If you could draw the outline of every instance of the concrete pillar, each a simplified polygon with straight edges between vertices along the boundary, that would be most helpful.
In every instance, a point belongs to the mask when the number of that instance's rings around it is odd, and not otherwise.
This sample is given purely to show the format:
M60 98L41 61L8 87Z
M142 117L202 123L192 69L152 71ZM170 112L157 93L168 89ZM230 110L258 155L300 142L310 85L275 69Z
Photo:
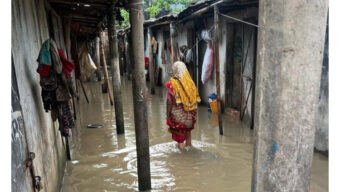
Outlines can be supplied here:
M311 169L312 162L315 130L315 115L319 93L327 15L328 1L321 0L301 1L282 1L260 0L259 5L258 51L257 62L257 71L255 103L255 120L254 124L255 136L252 187L252 191L260 192L301 191L309 191L310 187Z
M137 159L138 181L139 190L143 191L151 189L150 165L149 148L149 143L148 128L147 117L146 94L146 83L144 71L144 44L143 23L144 21L142 0L131 0L129 5L130 11L131 35L132 40L133 64L133 81L132 79L133 87L134 117L135 123L136 141Z
M149 51L149 72L150 86L151 94L155 94L155 85L154 70L154 66L153 62L154 64L153 52L153 48L151 44L152 34L151 28L149 26L148 31L148 41L149 49L148 47Z
M114 10L114 6L112 6L109 10L107 17L108 21L108 29L109 45L110 61L112 76L113 93L114 97L114 103L116 122L116 126L117 134L123 134L124 132L124 128L123 107L121 91L121 83L120 76L119 63L118 46L118 42L116 30L115 25L116 12Z

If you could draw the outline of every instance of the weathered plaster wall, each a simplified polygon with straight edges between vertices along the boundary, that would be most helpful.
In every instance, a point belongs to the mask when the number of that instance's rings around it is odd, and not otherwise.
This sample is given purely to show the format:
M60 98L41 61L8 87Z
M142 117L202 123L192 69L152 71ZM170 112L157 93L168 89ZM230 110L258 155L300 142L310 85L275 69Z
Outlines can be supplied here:
M41 91L39 83L39 76L36 70L38 65L36 61L41 45L45 40L49 38L46 14L43 0L12 0L12 53L14 68L17 77L18 91L20 98L20 102L22 109L23 120L25 125L28 150L35 153L34 167L36 175L41 176L44 189L41 191L47 191L49 192L58 191L61 183L65 164L65 152L61 141L61 137L59 132L57 123L53 123L51 118L50 113L45 113L40 95ZM30 190L30 186L27 186L27 183L17 183L14 185L21 185L20 188ZM64 42L59 38L56 43L61 46ZM60 26L54 26L55 30L63 31ZM27 177L31 177L27 172L23 172ZM12 153L17 153L17 151L12 151Z

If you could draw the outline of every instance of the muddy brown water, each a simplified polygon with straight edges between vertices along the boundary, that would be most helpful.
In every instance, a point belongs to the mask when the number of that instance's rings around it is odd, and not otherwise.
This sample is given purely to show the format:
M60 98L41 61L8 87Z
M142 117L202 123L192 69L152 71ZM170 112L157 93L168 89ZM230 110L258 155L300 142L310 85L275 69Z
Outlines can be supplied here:
M167 129L165 113L166 109L165 88L156 87L156 95L147 95L150 153L152 192L165 191L171 191L182 192L187 191L218 192L222 191L235 192L246 192L251 190L251 178L253 143L253 132L243 123L233 120L223 115L224 135L220 137L217 124L217 116L208 112L206 106L199 106L196 126L192 133L193 147L182 151L178 150L175 142L171 140L171 136ZM62 192L102 192L125 191L138 191L137 169L132 94L132 83L122 77L122 91L125 126L125 135L116 135L114 107L109 105L108 94L101 94L101 85L97 82L84 83L90 102L88 105L82 93L78 106L76 128L72 130L72 161L67 162L62 189ZM311 184L311 191L320 192L328 192L328 158L315 152L313 162ZM96 123L104 125L101 129L90 129L85 126Z

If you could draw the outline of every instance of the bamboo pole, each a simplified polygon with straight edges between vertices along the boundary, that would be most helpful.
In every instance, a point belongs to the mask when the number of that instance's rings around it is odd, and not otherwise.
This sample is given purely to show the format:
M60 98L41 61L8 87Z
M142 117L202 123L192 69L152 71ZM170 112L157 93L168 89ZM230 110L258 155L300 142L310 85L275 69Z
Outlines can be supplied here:
M152 35L151 29L149 26L148 31L148 39L149 47L148 45L149 53L149 72L150 86L151 94L155 94L155 84L154 79L155 81L154 74L154 64L153 66L154 60L153 55L153 51L151 43Z
M151 190L151 184L150 167L149 146L148 126L147 117L146 94L146 84L144 72L144 51L143 47L144 43L143 24L144 21L142 0L131 0L129 5L130 9L130 14L131 32L133 53L134 57L133 64L133 89L134 111L135 126L136 138L137 162L138 182L138 186L140 191Z
M124 124L123 107L121 89L121 84L120 75L119 64L118 43L117 35L115 25L116 12L114 10L114 5L113 3L109 10L107 17L108 21L108 27L109 47L110 63L111 67L112 79L113 90L114 102L115 113L116 123L116 128L117 134L123 134L124 132Z
M111 90L111 86L109 80L107 68L106 60L104 52L104 38L103 33L100 33L100 60L103 65L104 73L104 78L103 89L108 91L109 92L109 96L111 107L113 104L113 98Z
M97 68L96 73L98 80L99 81L101 81L100 65L100 39L97 35L95 38L95 63Z
M218 111L218 117L219 131L220 135L223 135L222 114L221 116L221 104L220 85L220 71L219 52L219 31L218 24L219 20L218 13L218 9L216 5L214 7L214 13L215 31L215 58L216 76L216 85L217 93Z

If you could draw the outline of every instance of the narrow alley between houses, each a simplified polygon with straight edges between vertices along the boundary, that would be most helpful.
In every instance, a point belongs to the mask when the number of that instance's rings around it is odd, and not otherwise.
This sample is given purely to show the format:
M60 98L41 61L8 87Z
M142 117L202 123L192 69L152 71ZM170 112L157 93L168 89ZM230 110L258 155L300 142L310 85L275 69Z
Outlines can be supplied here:
M328 52L328 1L318 0L300 1L244 0L74 0L12 0L11 99L12 162L11 169L12 191L53 192L165 191L230 192L309 192L328 192L328 129L329 59Z

